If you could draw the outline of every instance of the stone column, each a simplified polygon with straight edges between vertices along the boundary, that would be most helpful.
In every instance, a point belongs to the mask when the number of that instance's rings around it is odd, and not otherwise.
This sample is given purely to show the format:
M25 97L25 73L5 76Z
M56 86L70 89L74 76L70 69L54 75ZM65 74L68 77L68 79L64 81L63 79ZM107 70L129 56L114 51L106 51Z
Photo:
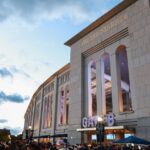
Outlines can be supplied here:
M137 104L136 97L135 93L136 93L135 89L134 85L135 87L134 82L134 73L133 62L131 54L131 50L132 52L131 48L127 47L126 46L127 56L128 62L129 76L130 83L131 95L131 101L132 109L135 110L137 109Z
M99 58L96 62L96 85L97 91L96 89L97 94L96 92L97 98L97 115L100 116L102 115L102 82L101 78L102 80L101 71L100 60Z
M106 93L105 88L105 79L104 74L105 76L104 68L105 70L104 61L101 60L100 62L101 70L100 68L101 72L101 86L102 96L101 94L102 102L102 114L105 115L106 113L106 95L105 91Z
M118 91L119 93L118 84L117 70L116 65L117 67L116 61L116 57L115 52L111 54L110 55L110 63L111 69L112 83L112 97L113 109L113 113L117 115L119 112L119 96Z
M58 77L56 76L54 80L54 93L52 94L54 94L53 98L53 102L52 106L53 110L52 115L52 125L51 130L52 128L51 133L53 135L55 135L57 123L57 107L58 93ZM55 138L53 138L53 143L55 143Z
M44 85L42 85L41 90L41 95L40 99L41 103L40 106L39 110L40 108L39 117L39 136L40 136L42 129L42 120L43 116L42 118L43 113L43 109L44 95Z

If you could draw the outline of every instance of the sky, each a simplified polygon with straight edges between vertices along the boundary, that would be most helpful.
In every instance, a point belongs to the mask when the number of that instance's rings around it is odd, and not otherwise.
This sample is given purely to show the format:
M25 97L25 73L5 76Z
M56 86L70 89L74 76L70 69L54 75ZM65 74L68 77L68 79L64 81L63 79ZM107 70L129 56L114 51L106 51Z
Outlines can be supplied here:
M64 45L65 42L109 10L122 1L123 0L53 0L0 0L0 128L7 128L11 130L11 133L16 135L22 132L24 124L24 114L30 101L33 94L40 85L51 75L70 61L70 48Z

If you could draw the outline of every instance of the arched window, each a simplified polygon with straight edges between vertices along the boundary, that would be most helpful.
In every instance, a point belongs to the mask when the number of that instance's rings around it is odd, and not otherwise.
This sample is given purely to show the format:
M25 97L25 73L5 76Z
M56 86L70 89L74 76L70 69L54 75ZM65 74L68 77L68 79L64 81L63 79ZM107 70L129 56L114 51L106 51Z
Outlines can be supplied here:
M48 102L49 100L48 107L48 119L47 117L48 123L48 128L51 128L52 126L52 110L53 106L52 108L53 100L53 95L52 94L48 96Z
M59 98L58 109L58 124L61 125L64 123L64 106L65 92L63 88L60 90Z
M112 112L112 83L111 78L112 80L111 76L110 63L110 57L108 53L104 53L101 58L101 66L102 82L102 104L103 114L107 114L111 112Z
M119 106L120 112L123 112L132 110L131 97L130 83L129 76L128 63L126 47L124 46L119 46L117 49L116 53L117 67L117 76L118 80L119 94Z
M65 124L68 124L69 110L69 94L70 90L69 92L69 86L67 85L65 89Z
M35 130L39 129L39 122L40 110L39 112L40 108L40 103L39 103L35 105L35 111L34 124L34 128Z
M48 99L47 95L44 99L43 108L43 127L46 128L47 128L47 122L48 116L47 118L48 112L47 113L48 110L48 106L47 108L48 104Z
M93 116L97 115L97 105L96 90L96 63L93 61L92 60L89 64L88 69L88 114L89 116Z

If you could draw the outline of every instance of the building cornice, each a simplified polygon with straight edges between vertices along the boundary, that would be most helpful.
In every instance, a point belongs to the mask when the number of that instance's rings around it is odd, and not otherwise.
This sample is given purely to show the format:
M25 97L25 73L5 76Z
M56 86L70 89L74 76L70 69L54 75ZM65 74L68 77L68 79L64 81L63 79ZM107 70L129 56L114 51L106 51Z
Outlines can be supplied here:
M139 0L124 0L124 1L120 3L112 9L102 16L95 21L84 29L70 39L66 42L64 44L68 46L70 46L85 36L92 31L106 22L116 15L118 14L125 9L137 1Z
M54 78L58 76L69 69L70 69L70 63L67 64L57 71L46 80L40 85L34 93L28 106L26 112L24 116L25 116L27 112L30 107L31 103L34 101L36 96L38 95L42 88L52 81L54 80Z
M70 63L67 64L60 69L51 76L46 80L45 80L43 84L44 84L45 87L49 82L50 82L57 76L58 76L69 69L70 69Z
M41 84L35 92L32 97L33 100L44 86L45 86L50 82L57 76L58 76L62 73L69 69L70 67L70 63L67 64L60 69L52 75Z

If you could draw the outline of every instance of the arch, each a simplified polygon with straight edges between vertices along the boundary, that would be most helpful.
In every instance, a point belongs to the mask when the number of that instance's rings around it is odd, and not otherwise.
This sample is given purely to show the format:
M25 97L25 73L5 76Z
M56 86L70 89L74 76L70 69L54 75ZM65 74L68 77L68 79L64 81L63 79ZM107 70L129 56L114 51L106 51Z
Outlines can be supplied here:
M131 97L130 82L129 77L128 60L126 46L124 45L120 45L116 50L116 55L117 73L118 87L119 103L119 108L120 112L123 112L132 110Z
M126 46L124 45L119 45L116 50L116 52L121 52L119 51L125 50L126 52Z
M88 65L88 116L93 116L97 115L97 105L96 90L96 62L93 60L91 60Z

